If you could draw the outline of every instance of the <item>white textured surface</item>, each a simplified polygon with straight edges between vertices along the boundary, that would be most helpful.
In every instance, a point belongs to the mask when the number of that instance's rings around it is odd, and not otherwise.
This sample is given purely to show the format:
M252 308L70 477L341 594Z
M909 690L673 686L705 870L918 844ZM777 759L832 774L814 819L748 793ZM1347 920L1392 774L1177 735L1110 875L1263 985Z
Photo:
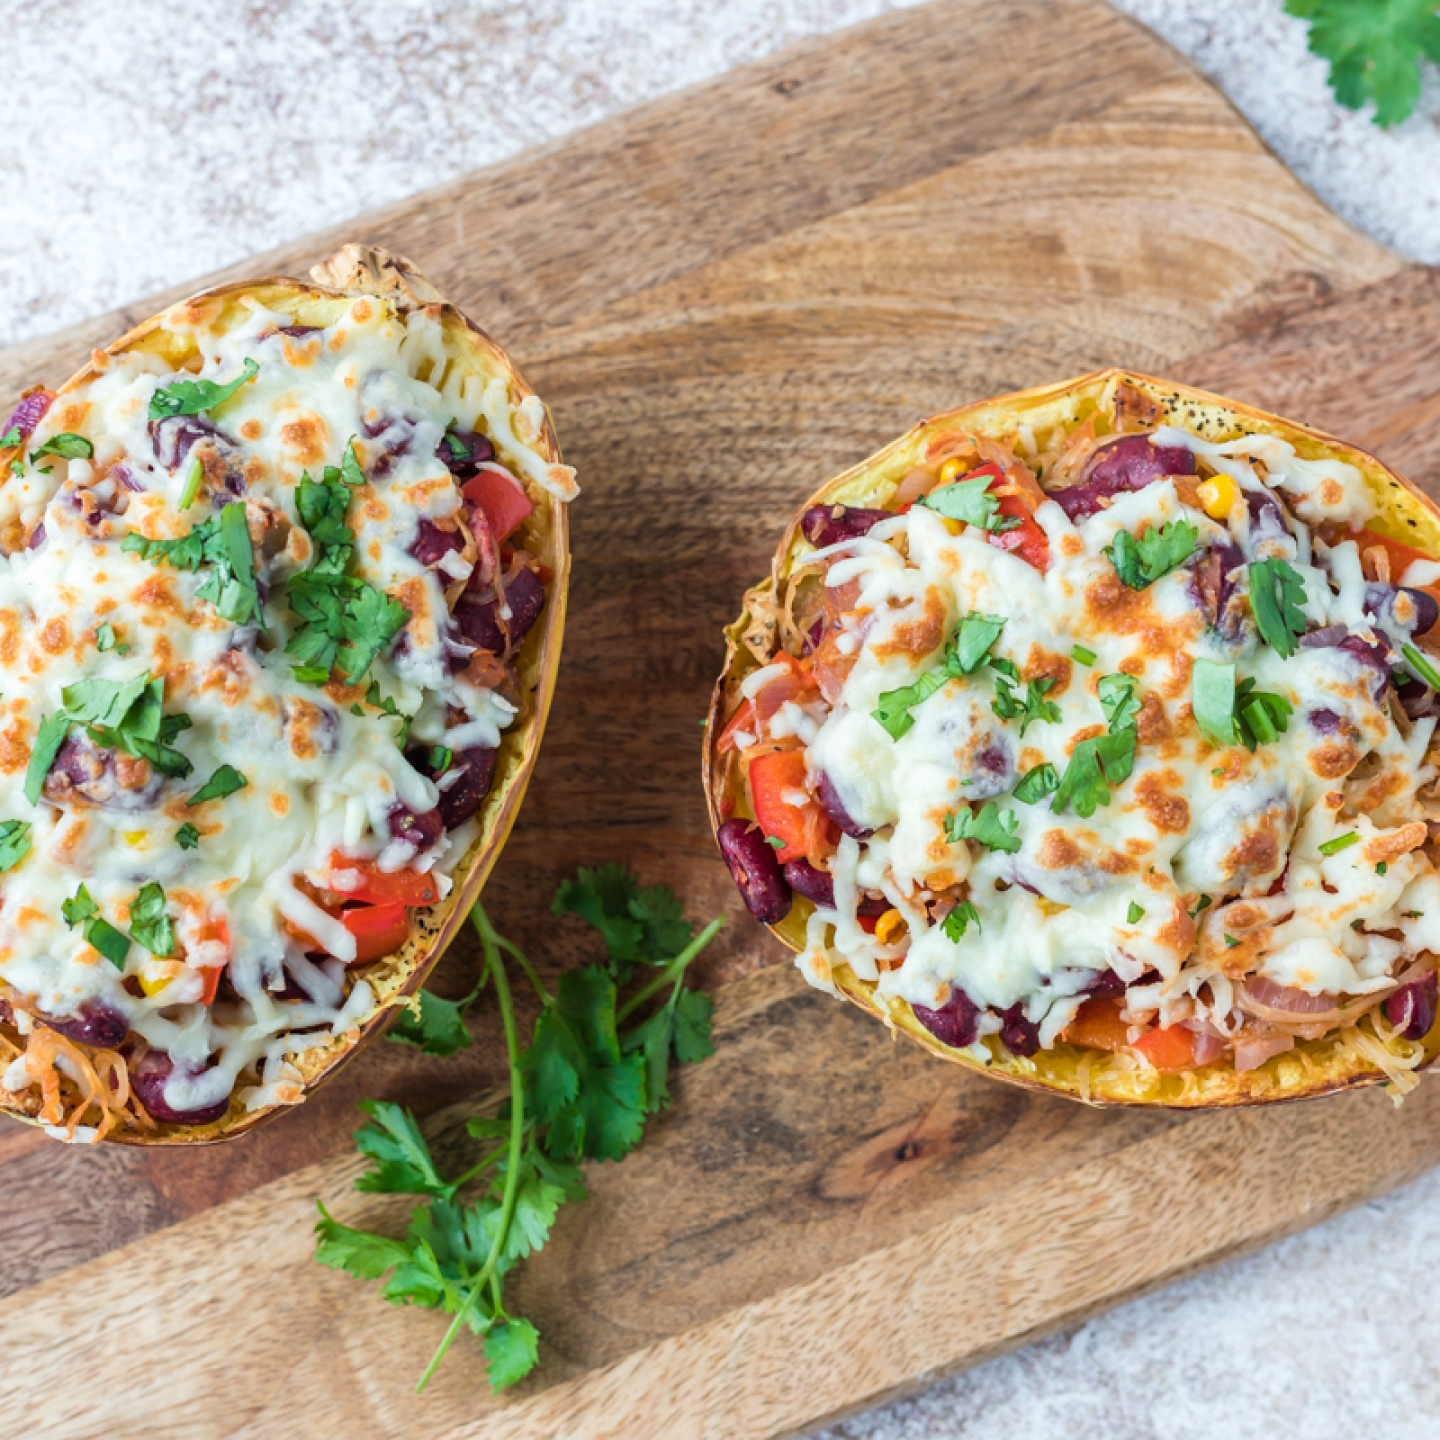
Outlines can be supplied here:
M892 8L880 0L538 0L523 4L398 0L210 0L0 0L8 86L0 122L0 181L9 200L0 234L0 344L37 335L413 192L745 61ZM1102 1433L1109 1440L1420 1435L1440 1414L1440 1300L1429 1276L1440 1267L1440 1172L1400 1193L1246 1260L1227 1266L830 1432L833 1437L1032 1440ZM1279 0L1119 0L1191 56L1229 92L1277 152L1342 215L1403 252L1440 263L1440 85L1431 78L1423 114L1387 136L1330 102L1322 64L1306 54L1301 29L1281 15Z

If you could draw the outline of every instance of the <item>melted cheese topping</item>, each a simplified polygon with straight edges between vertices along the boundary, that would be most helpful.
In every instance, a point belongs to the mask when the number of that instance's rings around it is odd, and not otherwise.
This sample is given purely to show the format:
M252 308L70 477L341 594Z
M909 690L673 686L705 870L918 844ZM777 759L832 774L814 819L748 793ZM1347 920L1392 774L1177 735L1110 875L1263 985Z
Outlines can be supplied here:
M1310 628L1334 627L1397 651L1409 630L1382 631L1365 613L1365 581L1354 541L1327 548L1302 525L1262 528L1238 505L1225 525L1184 503L1173 479L1159 479L1075 523L1051 500L1034 514L1050 543L1046 572L920 505L820 554L830 591L856 586L836 648L855 658L837 701L802 734L812 784L826 778L851 819L874 835L842 841L830 863L836 903L813 914L798 965L811 982L829 989L831 967L843 961L886 996L938 1010L957 986L980 1008L979 1035L999 1030L998 1012L1019 1005L1047 1046L1055 1041L1100 973L1113 970L1128 987L1127 1016L1133 1023L1203 1021L1231 1034L1238 986L1248 975L1318 995L1365 995L1440 938L1434 916L1440 881L1417 846L1426 837L1417 792L1436 776L1426 759L1435 720L1401 724L1373 694L1374 667L1333 640L1283 658L1260 640L1248 612L1234 628L1206 625L1189 565L1136 592L1121 583L1105 550L1116 536L1184 520L1198 528L1200 545L1238 546L1246 559L1285 558L1303 580ZM1360 472L1340 462L1302 462L1284 441L1256 437L1216 447L1169 428L1153 441L1201 452L1248 491L1283 493L1303 520L1361 523L1374 512ZM1111 674L1136 678L1138 744L1132 772L1089 817L1013 796L1019 778L1045 762L1063 776L1077 742L1107 731L1097 683ZM937 672L956 624L970 612L1005 620L991 654L1013 662L1025 679L1048 675L1059 719L1020 726L995 714L996 672L987 665L945 683L911 710L912 726L896 740L873 716L882 696ZM1214 748L1191 715L1191 671L1197 659L1230 665L1294 707L1287 730L1271 744ZM1015 853L947 835L947 819L992 800L1014 818ZM884 895L904 925L885 945L858 924L860 892ZM976 914L959 940L935 921L964 897ZM1230 578L1243 588L1246 567L1237 557ZM762 672L747 679L750 696L765 688Z
M0 489L0 525L21 522L32 542L0 563L0 818L30 822L32 850L0 880L0 992L15 1008L62 1020L103 1005L175 1062L164 1096L171 1108L188 1111L222 1102L249 1066L261 1074L241 1096L250 1108L301 1098L291 1057L360 1025L375 1009L370 987L345 976L356 940L295 883L304 876L326 885L335 850L385 869L432 870L441 890L477 831L472 820L423 851L391 831L397 806L422 815L437 808L437 787L402 754L398 720L362 700L371 680L409 723L410 744L495 747L517 712L506 699L455 674L444 585L471 572L456 553L442 575L410 554L422 522L463 524L458 483L435 453L448 426L491 434L507 467L544 483L574 480L535 451L536 416L509 401L506 384L446 364L438 318L359 298L329 329L286 335L290 318L249 301L250 317L223 335L172 315L169 329L192 335L203 359L197 377L225 384L253 359L259 373L207 418L225 437L205 449L202 499L180 510L193 461L162 464L147 413L153 393L179 379L155 354L124 353L81 388L59 396L26 447L31 454L56 433L77 432L93 442L94 458L32 460ZM297 483L339 464L351 439L368 482L351 493L346 522L356 534L351 573L401 601L411 615L399 642L353 687L302 683L285 648L299 620L286 602L286 584L315 553L296 510ZM195 767L185 780L166 779L120 757L97 803L29 803L23 787L41 720L62 710L62 691L82 680L124 681L145 674L164 678L164 710L192 720L175 742ZM125 535L178 538L240 495L245 498L264 608L264 631L227 620L196 594L207 577L122 550ZM139 890L149 881L162 885L179 948L165 960L133 942L119 969L62 919L62 906L83 883L105 920L125 931ZM185 802L220 765L234 766L249 783L236 793L192 807ZM226 964L237 1000L201 1004L213 967ZM28 1085L22 1061L3 1077L8 1089ZM183 824L200 832L194 849L176 843ZM338 959L308 960L311 937Z

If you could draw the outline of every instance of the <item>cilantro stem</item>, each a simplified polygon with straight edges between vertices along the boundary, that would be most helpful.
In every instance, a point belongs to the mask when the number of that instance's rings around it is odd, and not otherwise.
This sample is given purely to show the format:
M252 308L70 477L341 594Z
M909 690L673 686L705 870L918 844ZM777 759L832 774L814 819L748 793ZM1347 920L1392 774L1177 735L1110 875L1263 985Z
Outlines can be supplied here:
M526 975L541 1001L547 1006L554 1005L554 999L539 978L537 973L521 950L505 937L495 934L496 943L517 961Z
M629 1017L632 1013L681 976L686 968L717 934L723 923L722 918L717 918L708 925L653 979L619 1008L616 1015L617 1026Z
M511 1096L511 1107L507 1170L501 1208L489 1253L484 1265L471 1283L470 1294L457 1313L416 1387L416 1394L422 1393L444 1359L466 1319L476 1299L492 1278L506 1243L518 1200L525 1124L523 1078L520 1067L521 1050L509 985L500 951L501 940L479 903L472 908L470 917L480 937L487 968L494 984L506 1040Z
M456 1179L450 1182L447 1188L452 1199L465 1186L496 1161L508 1148L508 1141L506 1145L498 1146L483 1157L479 1162Z

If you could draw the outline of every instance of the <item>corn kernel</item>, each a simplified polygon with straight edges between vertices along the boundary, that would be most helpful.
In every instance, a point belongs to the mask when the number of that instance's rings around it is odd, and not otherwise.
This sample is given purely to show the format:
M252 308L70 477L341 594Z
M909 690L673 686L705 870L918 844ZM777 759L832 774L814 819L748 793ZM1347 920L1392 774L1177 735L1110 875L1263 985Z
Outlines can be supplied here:
M146 964L139 977L139 983L144 993L149 997L154 997L168 987L173 980L183 973L185 967L180 963L172 961L151 960Z
M148 831L140 831L122 832L123 838L128 845L135 848L144 848L148 839Z
M1234 479L1227 474L1221 473L1198 485L1197 491L1206 514L1219 521L1224 521L1240 498L1240 490Z
M1037 901L1038 906L1047 917L1053 917L1066 911L1069 907L1063 904L1052 901L1043 896L1038 896Z
M883 913L876 922L875 935L880 944L888 945L893 943L903 935L906 929L905 922L898 909L893 908Z
M949 484L956 480L965 470L964 462L958 458L952 457L941 464L938 477L941 484Z

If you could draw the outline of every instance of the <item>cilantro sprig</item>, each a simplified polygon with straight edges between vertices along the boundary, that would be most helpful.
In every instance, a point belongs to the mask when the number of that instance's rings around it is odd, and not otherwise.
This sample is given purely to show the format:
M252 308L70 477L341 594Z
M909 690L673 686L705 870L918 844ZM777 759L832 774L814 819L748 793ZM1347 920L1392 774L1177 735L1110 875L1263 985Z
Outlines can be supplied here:
M970 611L961 618L945 649L941 667L925 674L909 686L882 693L872 716L894 739L900 740L915 724L911 711L943 687L948 680L971 674L990 658L990 650L1003 630L1006 619Z
M1063 776L1055 788L1051 808L1057 814L1069 807L1081 818L1089 818L1097 809L1110 803L1112 788L1124 782L1132 772L1138 742L1137 719L1140 707L1135 677L1120 672L1100 677L1097 682L1097 694L1108 723L1107 734L1088 738L1078 743L1073 750Z
M85 940L117 969L124 971L129 951L130 939L100 915L98 906L82 882L74 896L61 903L62 917L70 929L79 925Z
M958 943L966 934L970 924L974 924L978 931L981 927L978 913L972 901L967 899L952 909L941 923L942 934L953 943Z
M915 504L933 510L947 518L976 526L992 533L1003 533L1019 527L1023 522L1016 517L999 514L999 499L990 488L994 482L995 476L986 474L940 487L919 498Z
M1118 531L1110 545L1103 550L1121 581L1132 590L1141 591L1181 566L1195 552L1199 532L1194 524L1184 519L1147 529L1138 539L1127 531Z
M1248 585L1251 610L1262 639L1283 658L1289 658L1297 651L1296 637L1305 634L1307 622L1301 607L1307 598L1304 583L1299 574L1284 560L1268 559L1248 565Z
M1003 853L1016 853L1022 848L1022 841L1017 834L1018 818L1013 810L1000 810L995 801L987 801L978 812L967 808L947 815L944 825L947 840L952 843L967 839Z
M62 432L53 436L31 452L29 459L32 464L42 458L53 456L67 459L92 459L94 454L94 447L89 439L71 432Z
M484 957L481 980L470 995L455 1003L422 991L419 1017L403 1016L390 1037L448 1056L470 1044L463 1013L487 985L493 987L506 1041L511 1096L499 1116L471 1118L467 1132L486 1147L477 1161L453 1179L442 1173L412 1112L387 1102L367 1102L361 1107L371 1119L354 1137L372 1166L356 1184L360 1191L421 1196L404 1237L397 1238L340 1224L321 1203L316 1259L365 1280L383 1280L386 1301L442 1310L453 1319L416 1388L423 1391L462 1329L480 1336L493 1390L518 1382L538 1361L539 1336L532 1323L508 1312L503 1282L515 1265L544 1246L561 1204L586 1198L581 1159L619 1159L641 1139L646 1117L667 1104L670 1060L694 1063L711 1053L709 998L685 986L686 969L719 929L718 919L696 934L668 889L643 889L622 866L579 871L555 896L556 913L577 913L592 922L605 939L608 961L564 972L551 992L516 945L498 934L478 904L471 913ZM516 963L537 994L541 1008L530 1045L523 1049L505 959ZM653 977L621 1001L618 991L638 963L654 967Z
M206 380L177 380L168 386L155 389L149 404L149 418L153 421L179 416L200 414L214 409L230 398L259 372L258 362L248 357L243 362L242 373L231 382L220 384Z
M121 548L157 565L163 563L193 572L207 566L207 576L195 595L212 603L219 615L238 624L255 624L263 627L264 622L255 573L253 548L250 537L245 504L239 501L227 505L183 536L173 539L150 539L134 531L126 535Z
M8 872L18 865L32 847L31 823L27 821L15 820L0 821L0 873Z
M992 711L1002 720L1019 719L1022 739L1031 724L1036 722L1057 723L1062 717L1058 705L1044 697L1056 682L1049 676L1029 680L1023 693L1015 691L1002 675L996 680L996 694L992 704Z
M1286 13L1310 22L1308 42L1311 52L1329 62L1329 80L1339 103L1355 111L1373 102L1375 124L1387 129L1409 117L1418 102L1422 90L1421 69L1425 58L1440 64L1440 19L1435 0L1286 0Z

